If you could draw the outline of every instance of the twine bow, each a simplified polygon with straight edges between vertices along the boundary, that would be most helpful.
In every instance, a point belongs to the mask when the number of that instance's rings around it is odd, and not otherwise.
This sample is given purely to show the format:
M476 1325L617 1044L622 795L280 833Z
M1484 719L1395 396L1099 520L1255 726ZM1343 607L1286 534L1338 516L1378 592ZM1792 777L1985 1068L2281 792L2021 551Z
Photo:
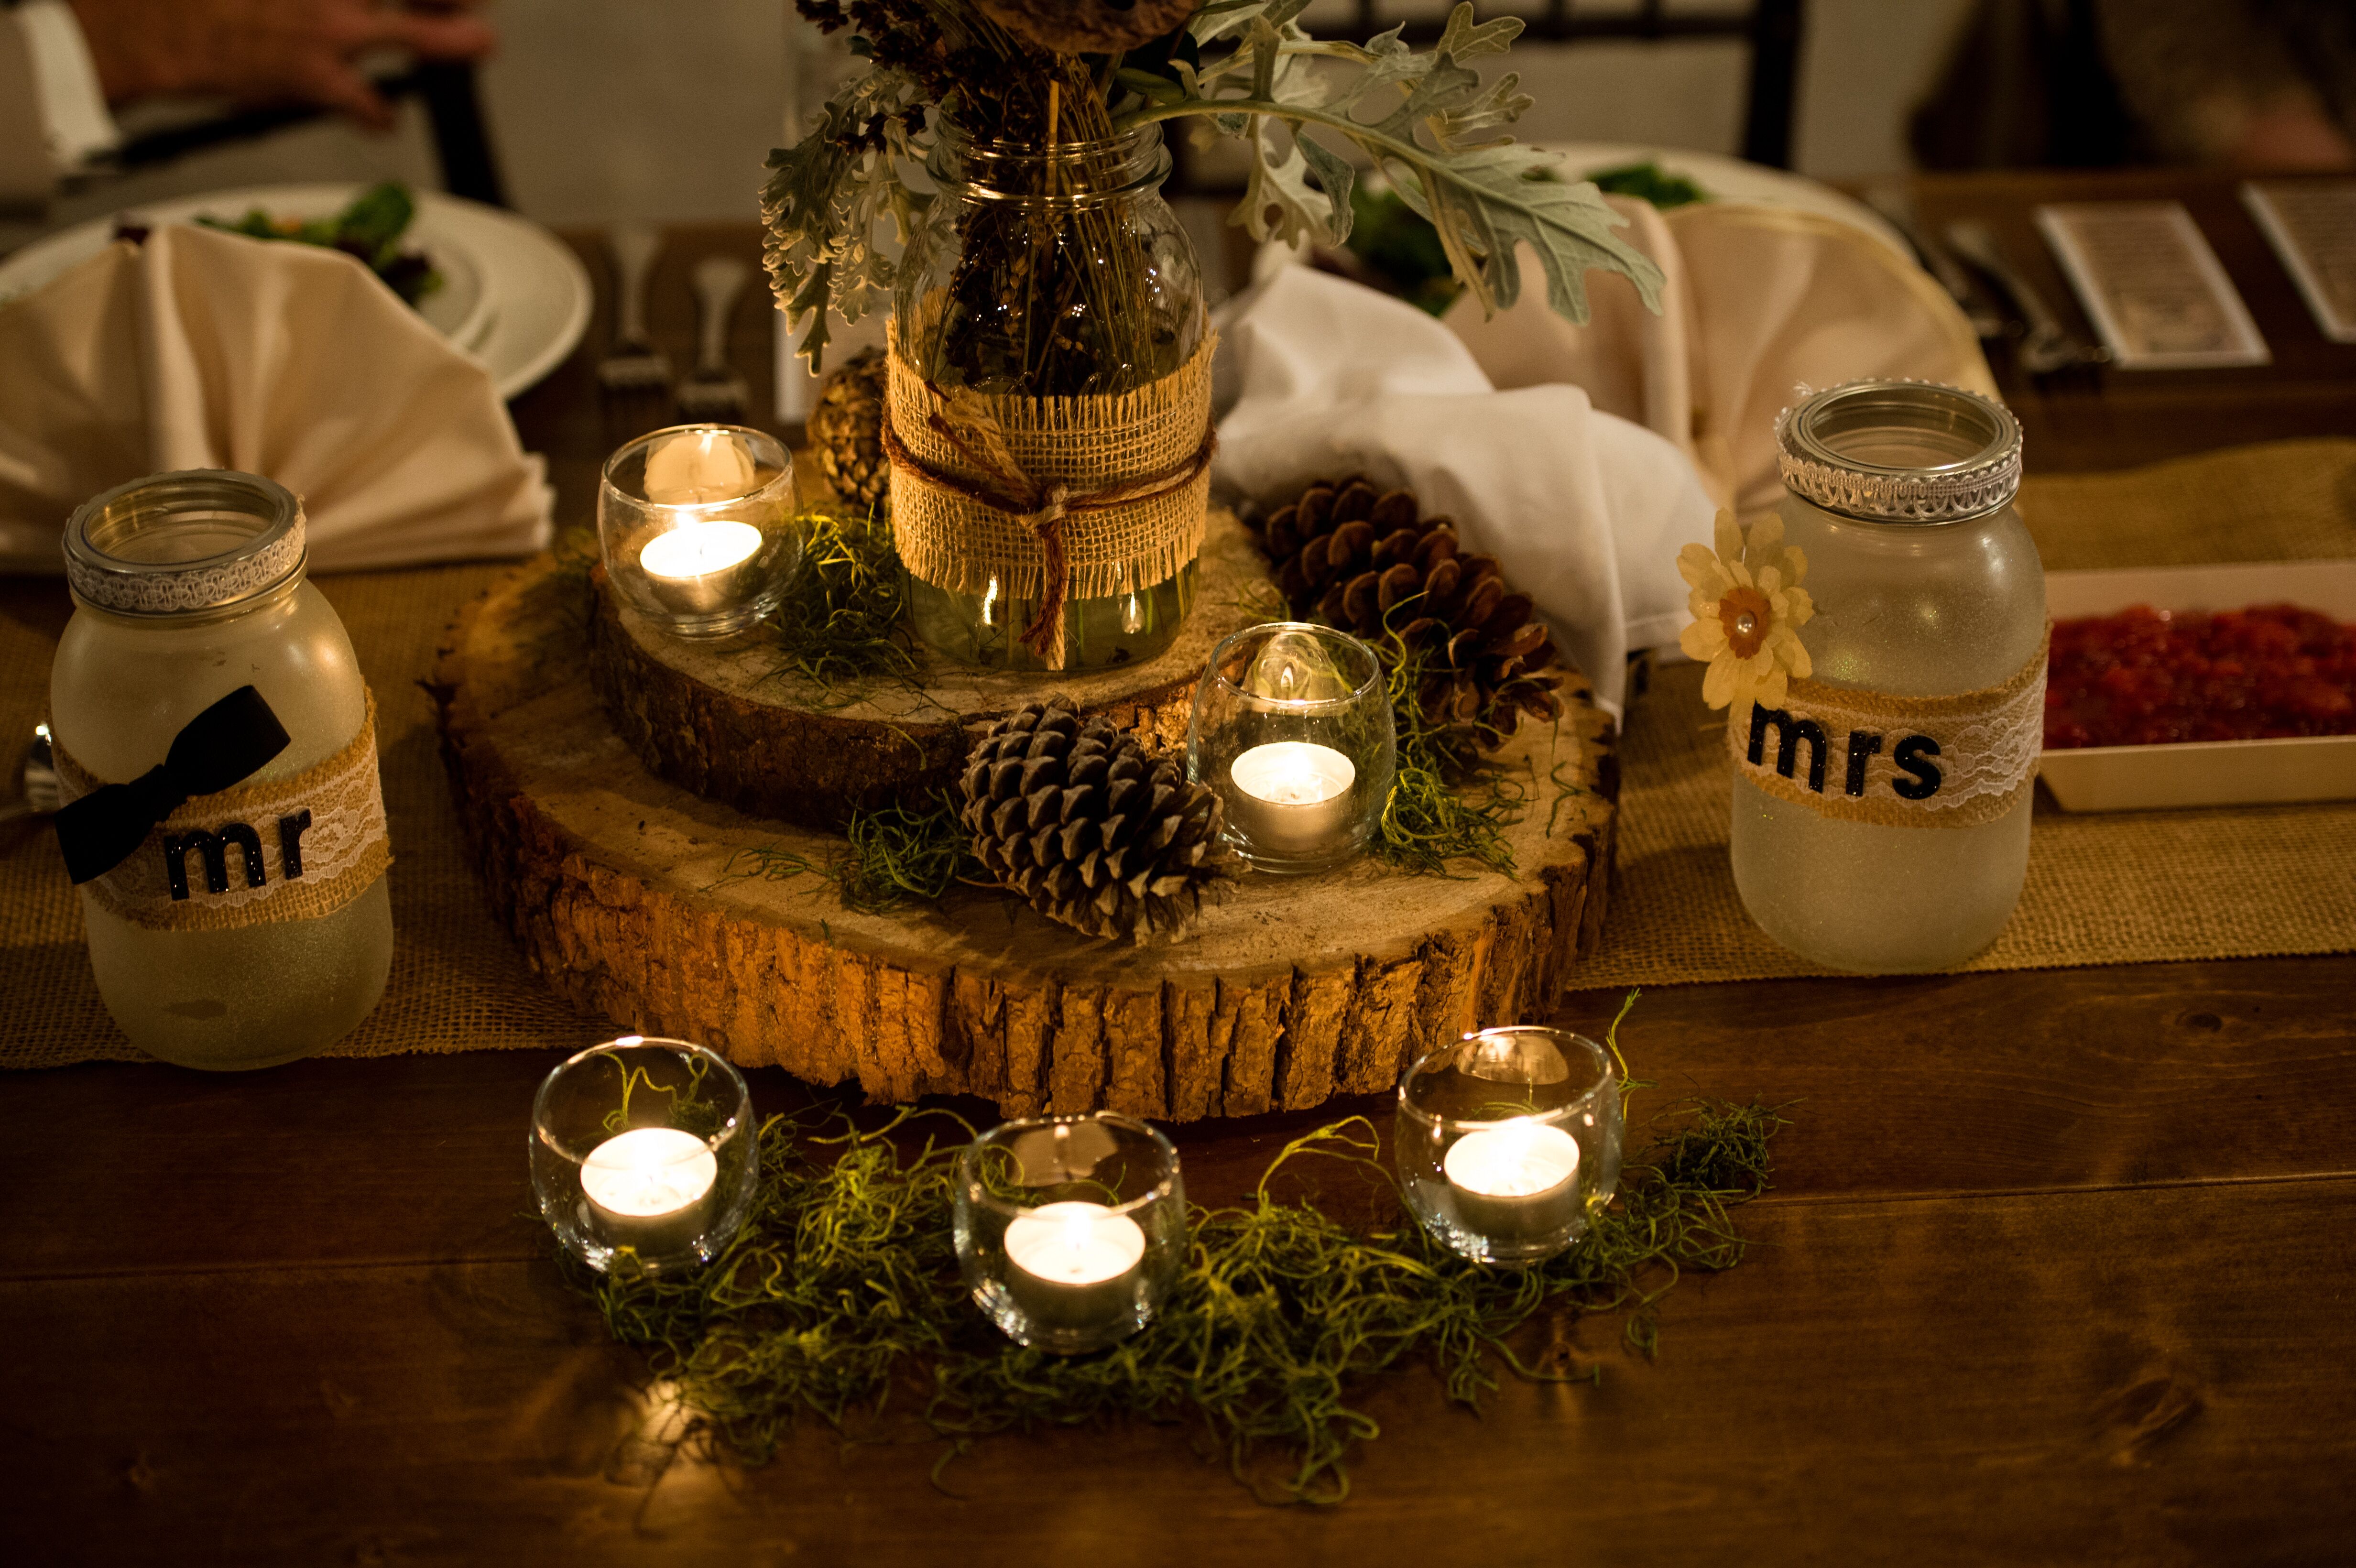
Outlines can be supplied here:
M1064 524L1068 517L1155 500L1187 487L1210 466L1217 447L1215 424L1206 421L1202 441L1190 456L1161 471L1091 490L1076 492L1061 481L1040 482L1024 473L1007 447L998 422L979 396L962 389L950 394L926 379L926 427L948 443L980 477L969 479L935 468L910 450L899 434L887 401L879 432L890 464L913 471L933 485L1012 517L1041 542L1044 584L1039 608L1018 640L1044 661L1059 667L1049 650L1060 646L1068 584Z
M58 813L54 826L72 882L78 886L107 873L136 852L151 830L193 796L214 794L241 783L287 747L290 738L268 703L251 684L231 692L192 718L171 741L165 762L128 783L107 784L70 803Z

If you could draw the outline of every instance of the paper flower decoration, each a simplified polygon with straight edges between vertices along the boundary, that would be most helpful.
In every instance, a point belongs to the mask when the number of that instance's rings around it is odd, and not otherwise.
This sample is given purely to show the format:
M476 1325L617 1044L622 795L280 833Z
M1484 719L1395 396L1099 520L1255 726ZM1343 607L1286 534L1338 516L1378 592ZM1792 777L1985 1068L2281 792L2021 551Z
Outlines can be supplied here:
M1687 655L1708 665L1702 692L1711 708L1781 707L1786 698L1789 679L1809 677L1813 664L1795 630L1814 615L1813 599L1799 584L1807 565L1800 549L1782 546L1783 521L1772 513L1744 532L1730 511L1720 510L1715 523L1715 549L1698 544L1687 545L1678 556L1678 571L1692 590L1687 606L1695 620L1680 634L1680 646Z

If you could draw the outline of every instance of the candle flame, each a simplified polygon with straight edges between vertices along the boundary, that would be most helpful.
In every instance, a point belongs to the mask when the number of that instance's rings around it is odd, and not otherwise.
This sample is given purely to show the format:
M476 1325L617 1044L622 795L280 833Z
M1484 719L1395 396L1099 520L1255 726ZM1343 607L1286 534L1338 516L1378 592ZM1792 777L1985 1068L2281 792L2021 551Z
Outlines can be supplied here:
M583 1189L595 1203L616 1213L641 1218L669 1213L695 1201L713 1186L718 1170L715 1157L704 1141L676 1128L638 1128L618 1135L596 1147L583 1164L581 1177Z
M1462 1138L1449 1148L1442 1164L1449 1179L1468 1190L1496 1198L1523 1198L1548 1191L1573 1177L1579 1166L1579 1148L1575 1140L1557 1126L1531 1118L1520 1117L1504 1121Z
M734 566L752 557L760 548L764 539L758 528L740 521L724 520L688 524L655 537L641 549L640 565L652 576L676 580L703 577Z

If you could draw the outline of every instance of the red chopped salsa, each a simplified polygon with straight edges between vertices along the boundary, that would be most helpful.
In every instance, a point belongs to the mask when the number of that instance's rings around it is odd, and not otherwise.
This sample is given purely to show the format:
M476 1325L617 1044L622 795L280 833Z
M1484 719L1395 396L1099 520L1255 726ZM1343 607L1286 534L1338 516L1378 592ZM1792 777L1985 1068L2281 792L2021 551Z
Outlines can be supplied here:
M2344 734L2356 733L2356 627L2286 603L2225 612L2165 612L2140 605L2114 615L2058 622L2052 630L2043 743L2049 749Z

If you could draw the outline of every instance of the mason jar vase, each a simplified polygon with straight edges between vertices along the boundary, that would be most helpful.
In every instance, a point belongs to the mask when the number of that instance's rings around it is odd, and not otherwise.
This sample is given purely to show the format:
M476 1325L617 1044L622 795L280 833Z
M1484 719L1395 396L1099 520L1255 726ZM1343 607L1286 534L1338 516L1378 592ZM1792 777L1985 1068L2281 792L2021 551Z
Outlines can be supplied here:
M1206 325L1199 265L1188 236L1159 190L1172 165L1158 124L1094 139L1040 144L975 140L943 117L927 165L939 194L904 261L895 296L894 342L915 369L941 391L1046 399L1133 393L1179 371L1200 347ZM1193 603L1197 571L1192 559L1169 575L1065 601L1063 669L1100 668L1151 657L1173 642ZM991 667L1041 670L1049 664L1021 640L1041 601L994 576L969 592L910 577L909 623L928 645L956 662Z
M369 699L350 642L334 608L305 579L303 513L294 496L269 479L224 470L170 473L122 485L88 501L70 521L65 543L75 608L59 641L50 677L50 721L56 744L97 782L133 781L163 762L173 738L196 716L242 686L254 686L289 737L289 743L247 783L288 779L346 751L367 723ZM111 912L88 884L80 891L91 959L103 1004L134 1045L169 1062L207 1069L261 1068L311 1054L351 1031L383 995L394 938L386 878L380 873L355 899L323 915L212 929L157 929Z
M1803 550L1816 613L1796 630L1821 687L1933 699L1998 687L2040 656L2047 631L2044 577L2038 552L2013 504L2021 464L2019 425L2002 406L1965 389L1882 380L1829 389L1791 411L1782 424L1784 545ZM1976 826L1921 826L1842 819L1763 790L1735 767L1730 828L1731 865L1737 887L1751 917L1783 947L1832 967L1858 972L1920 972L1952 966L1987 947L2006 923L2023 890L2034 792L2024 788L2008 811ZM1844 754L1837 735L1829 740L1836 789Z

